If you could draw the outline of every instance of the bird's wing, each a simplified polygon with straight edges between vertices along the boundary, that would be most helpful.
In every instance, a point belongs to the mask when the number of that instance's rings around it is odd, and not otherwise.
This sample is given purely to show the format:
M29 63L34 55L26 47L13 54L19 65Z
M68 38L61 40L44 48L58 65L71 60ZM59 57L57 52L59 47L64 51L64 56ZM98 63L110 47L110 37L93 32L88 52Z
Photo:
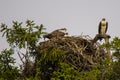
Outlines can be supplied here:
M101 23L100 21L99 26L98 32L100 35L101 31Z
M108 22L106 22L106 27L105 34L107 32L108 26Z

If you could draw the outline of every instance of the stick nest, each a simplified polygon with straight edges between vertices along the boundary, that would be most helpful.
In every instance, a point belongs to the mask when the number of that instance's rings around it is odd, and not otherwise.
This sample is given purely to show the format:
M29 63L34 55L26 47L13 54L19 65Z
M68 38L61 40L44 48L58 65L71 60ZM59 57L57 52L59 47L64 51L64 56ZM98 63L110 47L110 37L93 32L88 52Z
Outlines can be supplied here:
M92 39L88 36L81 36L77 37L73 36L62 36L58 37L52 38L49 40L45 40L47 41L40 42L38 47L39 51L37 55L40 59L39 55L40 56L44 54L45 54L44 56L44 58L46 58L45 56L48 55L50 55L50 50L54 49L58 49L64 52L64 55L62 55L62 61L66 62L71 65L75 67L76 69L80 71L85 69L89 69L91 65L93 65L99 62L100 59L104 59L106 56L106 52L104 48L99 48L100 44L98 42L96 43L92 43ZM53 55L57 54L56 55L60 53L56 53Z

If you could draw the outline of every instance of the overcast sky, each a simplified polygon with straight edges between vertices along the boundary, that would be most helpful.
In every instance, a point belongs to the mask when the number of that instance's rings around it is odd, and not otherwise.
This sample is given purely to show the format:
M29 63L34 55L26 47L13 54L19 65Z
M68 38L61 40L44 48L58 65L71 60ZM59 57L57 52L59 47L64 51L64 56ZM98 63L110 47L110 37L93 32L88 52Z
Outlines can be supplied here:
M98 32L98 25L100 20L104 17L108 21L109 25L108 31L107 33L111 35L112 38L116 36L120 37L120 0L0 0L0 23L4 22L5 23L8 25L10 25L14 19L14 21L16 21L20 22L24 22L28 19L33 20L37 23L35 24L43 24L47 30L45 31L50 32L56 29L65 27L68 29L68 33L71 35L79 35L83 34L84 35L88 35L93 38ZM2 38L0 34L0 50L6 47L5 39Z

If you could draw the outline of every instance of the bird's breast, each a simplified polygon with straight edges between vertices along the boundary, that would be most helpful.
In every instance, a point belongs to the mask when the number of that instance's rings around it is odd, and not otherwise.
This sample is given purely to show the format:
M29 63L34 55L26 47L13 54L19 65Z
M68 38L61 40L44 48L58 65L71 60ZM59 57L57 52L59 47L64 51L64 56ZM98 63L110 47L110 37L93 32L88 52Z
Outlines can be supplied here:
M106 30L106 26L102 26L101 29L101 33L104 34Z
M102 26L106 26L106 23L103 23Z

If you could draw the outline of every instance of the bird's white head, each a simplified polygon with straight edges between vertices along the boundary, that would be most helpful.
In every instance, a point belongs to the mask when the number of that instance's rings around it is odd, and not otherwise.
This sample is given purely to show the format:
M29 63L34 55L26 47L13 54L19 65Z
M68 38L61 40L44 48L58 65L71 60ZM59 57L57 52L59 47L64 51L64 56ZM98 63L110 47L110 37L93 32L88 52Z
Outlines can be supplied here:
M105 21L107 19L103 18L102 17L102 21Z

